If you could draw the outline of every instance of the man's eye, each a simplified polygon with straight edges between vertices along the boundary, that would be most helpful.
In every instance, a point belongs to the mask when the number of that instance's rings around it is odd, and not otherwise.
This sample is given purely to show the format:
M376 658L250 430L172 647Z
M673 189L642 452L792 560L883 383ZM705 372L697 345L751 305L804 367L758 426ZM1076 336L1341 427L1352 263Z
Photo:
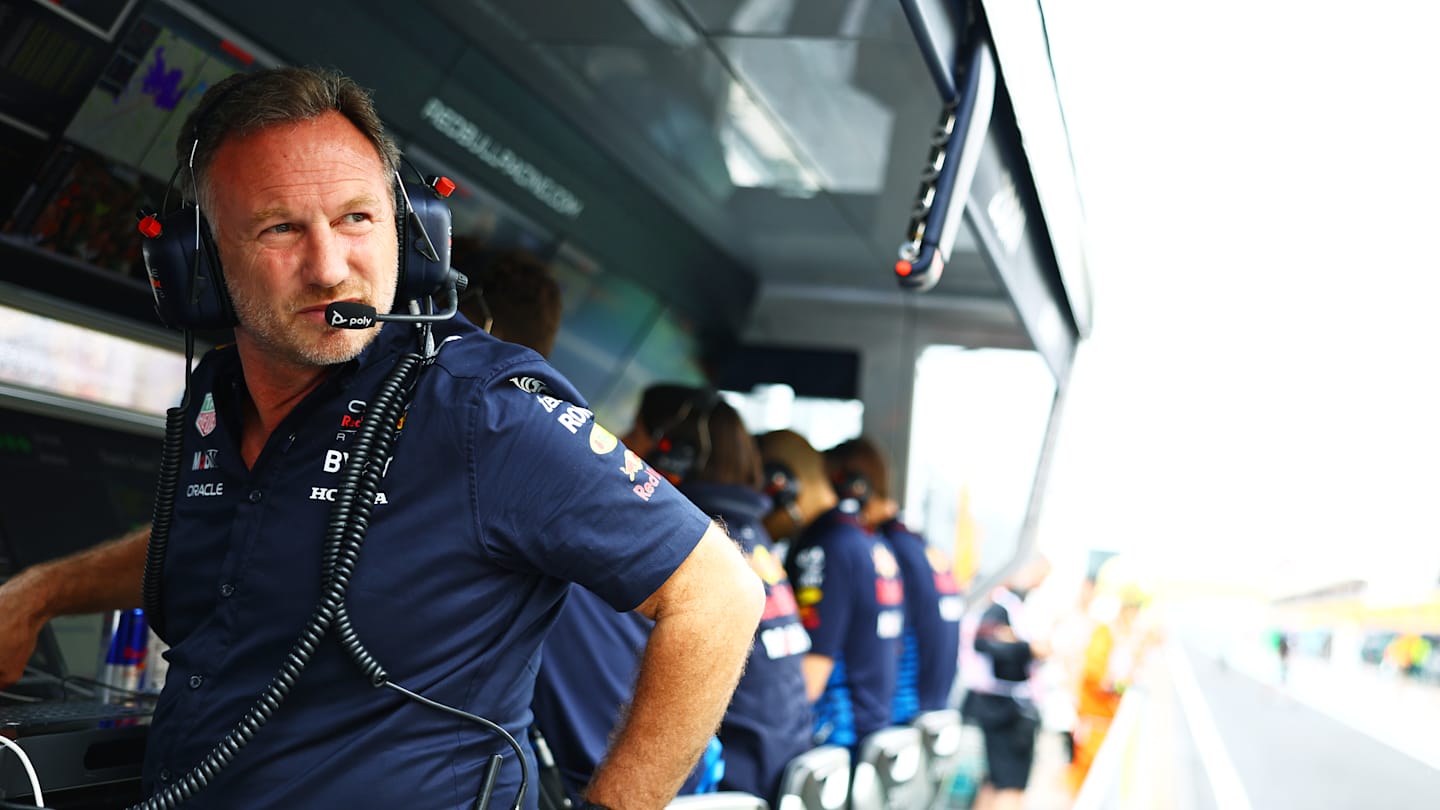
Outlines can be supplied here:
M370 217L367 213L357 213L359 212L346 215L349 222L358 223L369 221Z
M290 231L292 227L289 223L281 223L266 229L266 233L285 233Z

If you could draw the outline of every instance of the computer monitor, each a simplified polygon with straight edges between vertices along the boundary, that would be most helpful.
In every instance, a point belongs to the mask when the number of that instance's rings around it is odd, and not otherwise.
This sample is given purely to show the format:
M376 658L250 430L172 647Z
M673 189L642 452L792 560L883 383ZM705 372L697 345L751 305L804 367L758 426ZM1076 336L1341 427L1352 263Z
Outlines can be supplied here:
M0 490L0 581L38 563L63 556L119 536L150 521L161 445L161 437L87 423L73 417L43 415L0 404L0 479L6 483ZM97 674L105 623L99 614L58 618L43 631L30 665L51 674L93 677ZM40 682L25 681L19 687L43 691Z
M135 211L160 207L167 195L167 183L176 165L175 144L185 119L211 84L250 67L253 57L163 3L147 3L128 17L119 13L111 23L116 33L113 42L64 28L67 23L46 12L24 7L33 27L45 26L46 42L63 35L74 38L74 49L95 72L74 73L68 60L45 62L32 71L47 74L37 86L64 109L63 117L22 114L7 128L1 128L0 154L31 155L35 140L8 132L17 127L37 135L53 133L53 148L38 164L32 160L0 166L0 191L23 183L29 185L13 211L0 211L4 238L76 260L97 269L144 281ZM0 91L14 84L0 63ZM62 79L71 92L55 97ZM169 194L171 206L178 204L178 193Z

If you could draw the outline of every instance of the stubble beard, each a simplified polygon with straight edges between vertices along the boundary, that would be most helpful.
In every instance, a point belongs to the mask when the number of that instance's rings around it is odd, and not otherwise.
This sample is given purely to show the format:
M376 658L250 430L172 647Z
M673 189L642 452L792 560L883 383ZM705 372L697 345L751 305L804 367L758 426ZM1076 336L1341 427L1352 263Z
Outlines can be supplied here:
M309 304L269 305L249 297L248 292L232 291L232 298L239 322L257 344L277 360L300 367L321 367L347 362L356 358L378 334L378 329L340 329L295 317L297 312ZM359 295L347 294L341 298L358 298L363 301L371 300L364 290Z

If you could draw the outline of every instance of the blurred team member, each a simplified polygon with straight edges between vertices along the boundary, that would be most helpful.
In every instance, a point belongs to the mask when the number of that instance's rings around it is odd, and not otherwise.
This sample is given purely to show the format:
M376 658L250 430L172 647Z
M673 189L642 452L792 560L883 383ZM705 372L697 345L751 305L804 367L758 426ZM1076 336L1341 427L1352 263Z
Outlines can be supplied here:
M1050 565L1041 557L1024 565L1005 585L992 590L988 605L978 618L966 618L962 628L960 677L967 692L961 709L967 719L980 727L985 738L987 777L976 796L974 810L1020 810L1033 763L1040 718L1030 680L1034 663L1048 654L1048 648L1033 636L1025 617L1023 597L1045 579Z
M762 468L759 451L737 412L713 391L662 384L646 390L637 417L637 427L628 438L647 450L643 457L658 472L668 478L703 511L715 518L739 544L766 587L767 601L744 674L718 731L725 757L720 789L745 791L777 804L781 778L788 761L811 748L811 721L801 664L811 639L801 625L793 592L762 521L771 503L761 491Z
M853 455L852 464L873 469L875 492L872 497L879 505L874 517L880 521L877 529L889 542L901 572L906 606L901 658L893 707L893 723L907 724L919 713L948 708L957 672L963 600L953 574L952 563L945 553L908 528L898 517L898 504L891 495L887 462L877 446L862 438L847 443L831 452Z
M823 457L801 436L793 431L780 430L757 437L764 467L765 491L772 499L771 510L764 519L764 527L775 541L793 541L811 522L837 506L838 499L826 475Z
M946 558L938 549L930 550L924 538L910 531L897 519L898 505L891 496L889 460L878 444L865 436L844 442L825 453L828 477L841 489L842 509L848 496L859 521L867 529L880 533L887 541L897 563L904 587L905 621L895 691L891 703L892 723L908 724L919 712L945 708L952 688L958 663L959 625L963 607Z
M869 486L857 476L842 483L833 496L838 505L816 516L800 510L789 518L796 522L806 521L787 554L786 571L795 587L801 618L813 644L803 663L807 696L814 704L815 742L845 746L855 751L866 736L889 725L896 681L904 621L904 592L897 563L885 540L867 529L860 516ZM783 431L760 437L761 452L767 463L785 465L799 482L799 493L830 486L823 457L795 432Z
M452 264L469 277L469 285L458 301L460 312L468 319L501 340L530 347L547 359L554 345L562 317L562 299L560 287L550 270L535 257L519 251L488 253L474 239L456 236L452 241Z

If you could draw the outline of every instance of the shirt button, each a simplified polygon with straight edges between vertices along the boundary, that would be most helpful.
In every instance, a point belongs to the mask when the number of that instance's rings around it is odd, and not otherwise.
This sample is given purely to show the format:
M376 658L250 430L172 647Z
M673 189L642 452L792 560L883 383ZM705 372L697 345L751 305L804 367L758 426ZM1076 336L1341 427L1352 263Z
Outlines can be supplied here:
M253 504L261 501L263 497L262 491L257 489L258 490L253 490L249 493L248 498L249 502Z
M224 583L220 588L220 592L223 597L229 597L233 595L235 591L235 585L228 583Z
M201 687L204 681L203 676L196 674L189 677L189 686L193 689L197 689Z

